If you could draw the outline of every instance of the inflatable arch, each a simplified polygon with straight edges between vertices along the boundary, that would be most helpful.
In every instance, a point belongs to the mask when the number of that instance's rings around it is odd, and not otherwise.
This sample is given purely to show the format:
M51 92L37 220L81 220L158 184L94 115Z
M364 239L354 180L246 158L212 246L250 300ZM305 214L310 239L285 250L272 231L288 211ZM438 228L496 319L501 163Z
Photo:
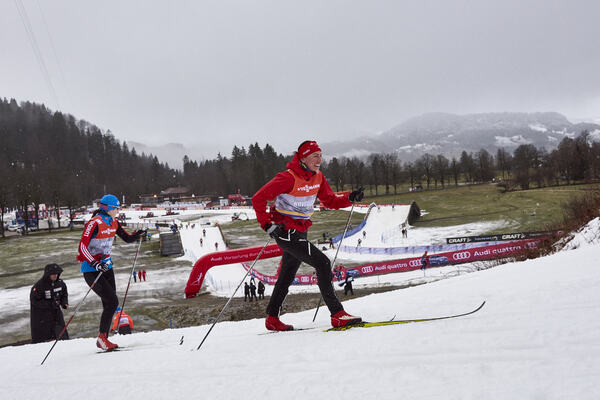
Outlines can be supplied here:
M207 271L211 268L217 266L238 263L251 262L255 260L264 246L252 247L211 253L205 255L196 261L189 277L185 290L185 298L195 297L199 293ZM273 243L266 246L259 259L264 259L276 257L282 255L282 251L277 244Z

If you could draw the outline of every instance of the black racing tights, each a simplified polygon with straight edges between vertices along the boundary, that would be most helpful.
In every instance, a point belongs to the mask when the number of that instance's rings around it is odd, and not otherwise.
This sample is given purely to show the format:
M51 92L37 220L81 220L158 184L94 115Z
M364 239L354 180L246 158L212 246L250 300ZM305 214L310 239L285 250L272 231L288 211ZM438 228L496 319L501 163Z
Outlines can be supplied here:
M308 264L315 268L316 272L318 285L324 301L332 315L343 309L342 305L336 296L332 283L331 263L328 257L324 254L315 246L307 240L307 233L294 230L284 231L284 235L276 238L276 242L283 251L281 269L267 308L267 314L271 316L278 316L280 308L288 292L288 288L292 284L301 262Z
M116 292L116 287L113 269L112 268L102 274L92 289L102 300L103 310L100 321L99 333L104 333L108 335L113 316L118 306L118 300ZM90 287L100 272L95 271L93 272L87 272L83 274L85 281Z

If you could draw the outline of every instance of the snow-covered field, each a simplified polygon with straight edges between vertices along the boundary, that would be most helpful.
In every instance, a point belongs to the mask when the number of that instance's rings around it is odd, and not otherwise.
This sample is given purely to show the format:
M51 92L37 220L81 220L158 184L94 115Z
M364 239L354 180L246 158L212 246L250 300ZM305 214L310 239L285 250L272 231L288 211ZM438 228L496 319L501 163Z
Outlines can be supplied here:
M597 219L594 225L576 238L577 248L546 257L502 266L410 288L360 298L343 303L346 309L369 320L416 318L468 311L486 299L486 306L476 314L457 319L373 328L358 328L344 332L321 332L329 326L327 313L322 309L315 324L310 323L315 310L281 316L283 320L301 327L315 326L320 329L266 335L262 319L218 324L199 351L195 350L210 326L142 333L113 338L125 351L97 355L93 338L59 342L44 365L39 364L52 344L48 343L0 349L0 399L22 399L52 393L67 399L90 398L162 399L166 398L255 399L304 398L458 399L600 399L600 271L597 267L598 244L587 244L600 236Z

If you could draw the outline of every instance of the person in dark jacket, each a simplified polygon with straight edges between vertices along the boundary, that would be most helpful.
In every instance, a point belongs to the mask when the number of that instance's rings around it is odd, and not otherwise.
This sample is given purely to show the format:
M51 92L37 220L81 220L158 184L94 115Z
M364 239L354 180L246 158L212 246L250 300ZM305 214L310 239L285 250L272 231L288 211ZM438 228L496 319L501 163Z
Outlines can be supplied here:
M258 299L264 299L265 286L264 286L263 282L259 280L258 285Z
M251 295L250 298L250 302L252 302L254 298L255 299L258 300L256 293L256 286L252 280L250 283L250 291Z
M56 264L49 264L45 267L43 276L32 288L30 292L30 307L31 327L32 343L37 343L57 339L65 325L62 309L68 309L68 297L67 286L59 277L63 270ZM66 340L70 338L66 329L60 340Z
M353 277L347 274L345 280L343 284L344 288L344 295L347 295L349 291L352 294L350 295L354 295L352 283L354 279Z
M249 297L251 302L251 300L252 300L250 296L250 287L246 281L244 284L244 302L246 302Z
M310 218L314 212L314 204L318 197L322 207L337 209L349 207L356 201L361 201L364 195L362 187L346 196L339 196L334 193L320 170L322 159L322 152L316 141L306 141L301 143L293 158L287 165L287 170L279 173L252 196L252 205L256 213L258 223L276 242L283 252L280 273L272 293L267 309L267 316L264 326L269 330L281 331L292 330L293 326L279 320L279 311L298 270L299 266L303 262L315 268L318 285L324 301L330 312L332 326L337 327L360 322L361 318L346 313L336 295L331 282L332 278L330 259L307 239L307 232L312 224ZM268 213L266 205L272 201Z

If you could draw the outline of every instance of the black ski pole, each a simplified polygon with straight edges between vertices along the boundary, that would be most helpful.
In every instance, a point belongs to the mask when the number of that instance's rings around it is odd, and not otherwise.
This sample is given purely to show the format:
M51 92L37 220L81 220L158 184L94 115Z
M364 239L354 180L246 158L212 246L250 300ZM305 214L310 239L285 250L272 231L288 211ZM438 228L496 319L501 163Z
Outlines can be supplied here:
M133 274L135 270L136 261L138 256L142 241L140 237L138 246L135 255L131 272L130 271L128 283L124 296L120 311L117 320L117 327L116 331L118 332L119 325L120 323L120 319L123 312L126 299L130 285L131 279Z
M102 271L101 271L93 282L85 295L81 301L80 301L75 310L64 327L48 352L44 358L40 365L43 365L45 361L57 343L63 335L66 330L68 326L71 322L86 298L97 282L103 273Z
M206 339L216 324L220 319L225 310L235 295L237 291L244 282L246 278L253 269L256 263L268 245L271 241L271 237L269 239L258 254L257 256L243 278L240 282L227 302L217 317L208 331L199 345L196 350L199 350Z
M349 217L348 218L343 234L341 238L338 246L332 263L332 267L335 267L335 262L337 258L342 242L346 234L352 215L355 203L356 202L352 202L352 205ZM322 294L319 299L313 319L313 323L314 322L318 313L322 299Z

